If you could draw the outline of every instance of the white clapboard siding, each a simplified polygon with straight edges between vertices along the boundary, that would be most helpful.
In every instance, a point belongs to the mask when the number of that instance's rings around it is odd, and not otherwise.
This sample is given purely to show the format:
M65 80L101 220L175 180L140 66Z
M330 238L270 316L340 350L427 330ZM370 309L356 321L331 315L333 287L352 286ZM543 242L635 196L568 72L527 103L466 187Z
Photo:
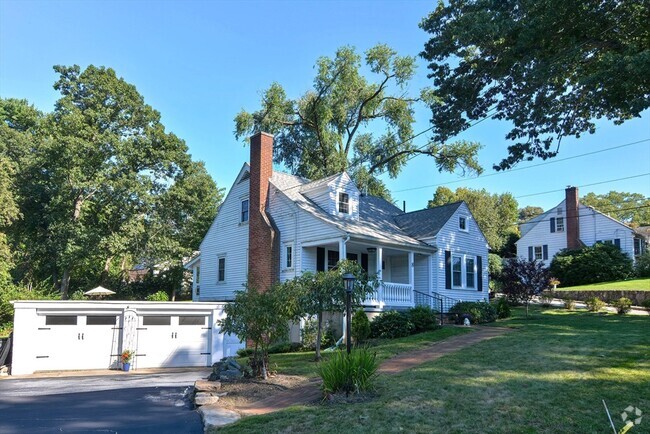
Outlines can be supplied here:
M516 243L518 256L528 260L529 247L546 245L548 250L548 259L544 261L545 266L549 266L554 256L563 249L567 248L566 229L567 224L566 219L565 200L547 212L545 218L538 222ZM580 241L590 247L598 241L620 239L620 249L633 259L634 255L633 231L623 224L589 207L579 204L579 221ZM550 218L565 217L564 232L551 232ZM558 209L562 210L561 214L556 213Z
M414 290L427 294L430 294L429 286L430 278L429 255L415 254L414 273ZM415 292L414 297L416 304L430 305L430 298Z
M197 301L219 301L230 300L234 298L234 292L244 289L247 278L248 248L248 223L241 223L241 201L249 196L249 179L238 182L245 170L245 166L227 195L213 223L201 244L201 262L200 295ZM222 254L225 258L225 282L218 282L218 259Z
M316 263L316 248L306 248L307 262L303 263L304 252L301 243L340 237L344 234L341 231L297 206L282 193L272 186L269 197L269 212L280 234L281 257L280 264L280 280L284 281L300 275L303 270L315 271ZM285 246L289 243L293 244L293 266L290 270L286 268Z
M484 237L465 203L463 203L437 234L435 244L438 250L432 257L432 285L433 291L461 301L477 301L488 300L489 296L488 281L488 250L487 243ZM482 257L482 270L477 272L482 278L482 292L475 288L465 289L445 289L445 254L446 250L456 253ZM459 219L461 215L467 217L468 232L459 230Z
M314 202L324 211L329 214L359 220L359 201L360 193L356 186L347 173L344 172L327 183L318 187L304 192L304 195ZM338 192L347 193L349 198L349 214L338 213Z
M528 231L516 244L517 248L517 256L528 260L529 246L542 246L546 245L548 250L548 259L543 261L545 266L549 266L554 256L561 250L567 248L566 230L567 224L566 220L565 201L562 202L547 212L545 217L532 227ZM550 218L564 217L564 231L551 232L551 225ZM558 209L562 211L558 215Z

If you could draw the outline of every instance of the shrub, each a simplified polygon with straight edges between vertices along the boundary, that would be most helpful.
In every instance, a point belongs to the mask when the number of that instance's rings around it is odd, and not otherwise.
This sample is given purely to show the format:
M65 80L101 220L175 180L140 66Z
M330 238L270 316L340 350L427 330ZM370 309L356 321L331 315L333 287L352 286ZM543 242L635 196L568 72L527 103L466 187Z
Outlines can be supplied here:
M318 323L316 317L312 317L304 322L304 325L301 331L301 335L303 347L315 351L318 328ZM336 342L333 328L329 321L325 321L325 324L323 328L321 340L321 348L327 348L333 346Z
M303 349L303 345L298 342L282 342L271 345L269 348L267 353L271 354L287 353L298 352Z
M601 282L623 280L633 275L632 259L615 245L598 243L592 246L574 250L563 250L554 257L550 267L551 273L561 281L564 287Z
M254 349L252 348L242 348L238 350L237 349L237 353L238 357L249 357L253 355L254 351Z
M497 313L497 318L502 319L507 318L511 316L511 310L510 306L506 297L499 297L496 301L494 305Z
M158 291L145 297L147 301L169 301L169 297L167 293L164 291Z
M642 306L647 309L650 309L650 299L648 299L643 302L642 301Z
M576 303L574 300L570 299L565 299L564 302L564 306L566 309L571 311L575 309L576 305Z
M588 298L585 302L586 305L588 310L592 312L597 312L601 310L606 304L605 302L596 297Z
M488 266L489 282L490 290L495 291L500 291L500 278L502 273L503 267L503 262L502 258L498 255L493 253L488 253Z
M378 367L378 363L375 353L371 353L366 347L360 349L356 349L349 355L343 351L337 351L326 361L321 363L318 368L318 372L323 381L322 390L327 394L339 392L354 393L358 393L364 391L372 390Z
M390 311L384 311L373 319L371 323L371 337L376 338L389 338L389 339L408 336L413 332L414 328L413 324L405 314L397 311L392 310Z
M625 314L629 312L631 310L632 302L632 300L628 299L630 298L622 297L617 300L615 300L612 304L617 310L618 314Z
M543 308L549 308L551 305L553 298L552 294L548 292L543 292L540 297L540 301Z
M450 309L449 312L456 323L460 324L465 315L469 315L471 323L475 324L492 322L496 320L497 316L497 312L493 305L486 302L459 302Z
M640 256L636 258L635 272L638 277L650 277L650 250L647 250Z
M407 310L407 315L414 328L413 333L418 333L431 330L434 330L439 327L438 323L439 317L439 313L435 310L427 306L417 306Z
M353 341L358 344L366 341L370 336L371 331L370 326L370 321L367 316L363 309L358 309L355 313L352 318L351 327L351 332Z

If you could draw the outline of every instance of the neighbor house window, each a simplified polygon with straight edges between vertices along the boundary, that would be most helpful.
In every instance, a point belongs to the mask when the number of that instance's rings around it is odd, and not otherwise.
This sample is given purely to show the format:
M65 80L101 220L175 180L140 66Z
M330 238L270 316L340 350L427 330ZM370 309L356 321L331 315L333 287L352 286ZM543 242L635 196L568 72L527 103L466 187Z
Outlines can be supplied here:
M221 257L219 258L218 259L218 282L225 282L225 257Z
M245 199L241 201L241 215L240 222L243 223L248 222L249 218L249 200Z
M466 271L466 288L475 288L475 257L466 257L465 261Z
M293 268L293 244L286 244L285 247L285 269L289 269Z
M452 256L452 285L455 287L462 287L462 256Z
M349 213L349 196L347 193L339 192L338 199L338 209L340 213L350 214Z
M557 217L556 220L556 231L559 232L564 232L564 218L562 217Z
M537 260L542 260L543 258L543 250L542 246L535 246L534 249L534 259Z
M468 231L467 220L467 218L463 216L459 216L459 229L466 232Z

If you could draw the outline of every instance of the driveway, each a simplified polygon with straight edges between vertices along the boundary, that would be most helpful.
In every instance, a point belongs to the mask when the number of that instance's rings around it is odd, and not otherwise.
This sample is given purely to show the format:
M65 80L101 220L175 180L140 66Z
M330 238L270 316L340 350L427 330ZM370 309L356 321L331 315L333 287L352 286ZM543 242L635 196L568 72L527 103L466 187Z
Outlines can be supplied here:
M204 369L179 372L160 372L143 374L127 373L120 375L99 375L47 378L39 378L35 376L0 381L0 432L4 434L65 432L88 433L203 433L203 427L200 416L194 409L187 398L194 381L207 375Z

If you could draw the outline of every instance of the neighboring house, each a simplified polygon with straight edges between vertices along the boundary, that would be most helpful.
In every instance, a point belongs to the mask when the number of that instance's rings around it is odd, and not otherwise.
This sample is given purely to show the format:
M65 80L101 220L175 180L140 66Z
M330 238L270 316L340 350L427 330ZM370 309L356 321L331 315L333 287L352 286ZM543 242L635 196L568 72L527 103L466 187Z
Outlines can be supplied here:
M564 249L575 249L585 246L591 246L599 242L612 244L617 246L631 258L643 251L645 247L642 237L631 228L619 221L590 207L579 203L578 189L574 187L568 187L565 192L565 199L556 206L520 225L521 237L516 243L518 256L531 260L533 259L543 261L547 267L556 254Z
M273 138L264 132L251 137L251 163L243 165L200 247L200 254L185 265L194 274L193 301L228 301L248 283L259 288L268 288L273 282L291 279L306 271L321 271L333 268L341 258L358 261L367 272L377 276L381 283L375 294L363 303L368 311L409 308L417 304L428 304L438 308L443 301L445 311L458 300L471 301L488 300L487 242L466 204L461 202L430 209L406 213L382 198L362 194L346 172L315 181L272 171Z
M634 252L635 256L639 256L643 254L647 251L647 248L650 243L650 226L641 226L634 229L636 234L634 248Z

